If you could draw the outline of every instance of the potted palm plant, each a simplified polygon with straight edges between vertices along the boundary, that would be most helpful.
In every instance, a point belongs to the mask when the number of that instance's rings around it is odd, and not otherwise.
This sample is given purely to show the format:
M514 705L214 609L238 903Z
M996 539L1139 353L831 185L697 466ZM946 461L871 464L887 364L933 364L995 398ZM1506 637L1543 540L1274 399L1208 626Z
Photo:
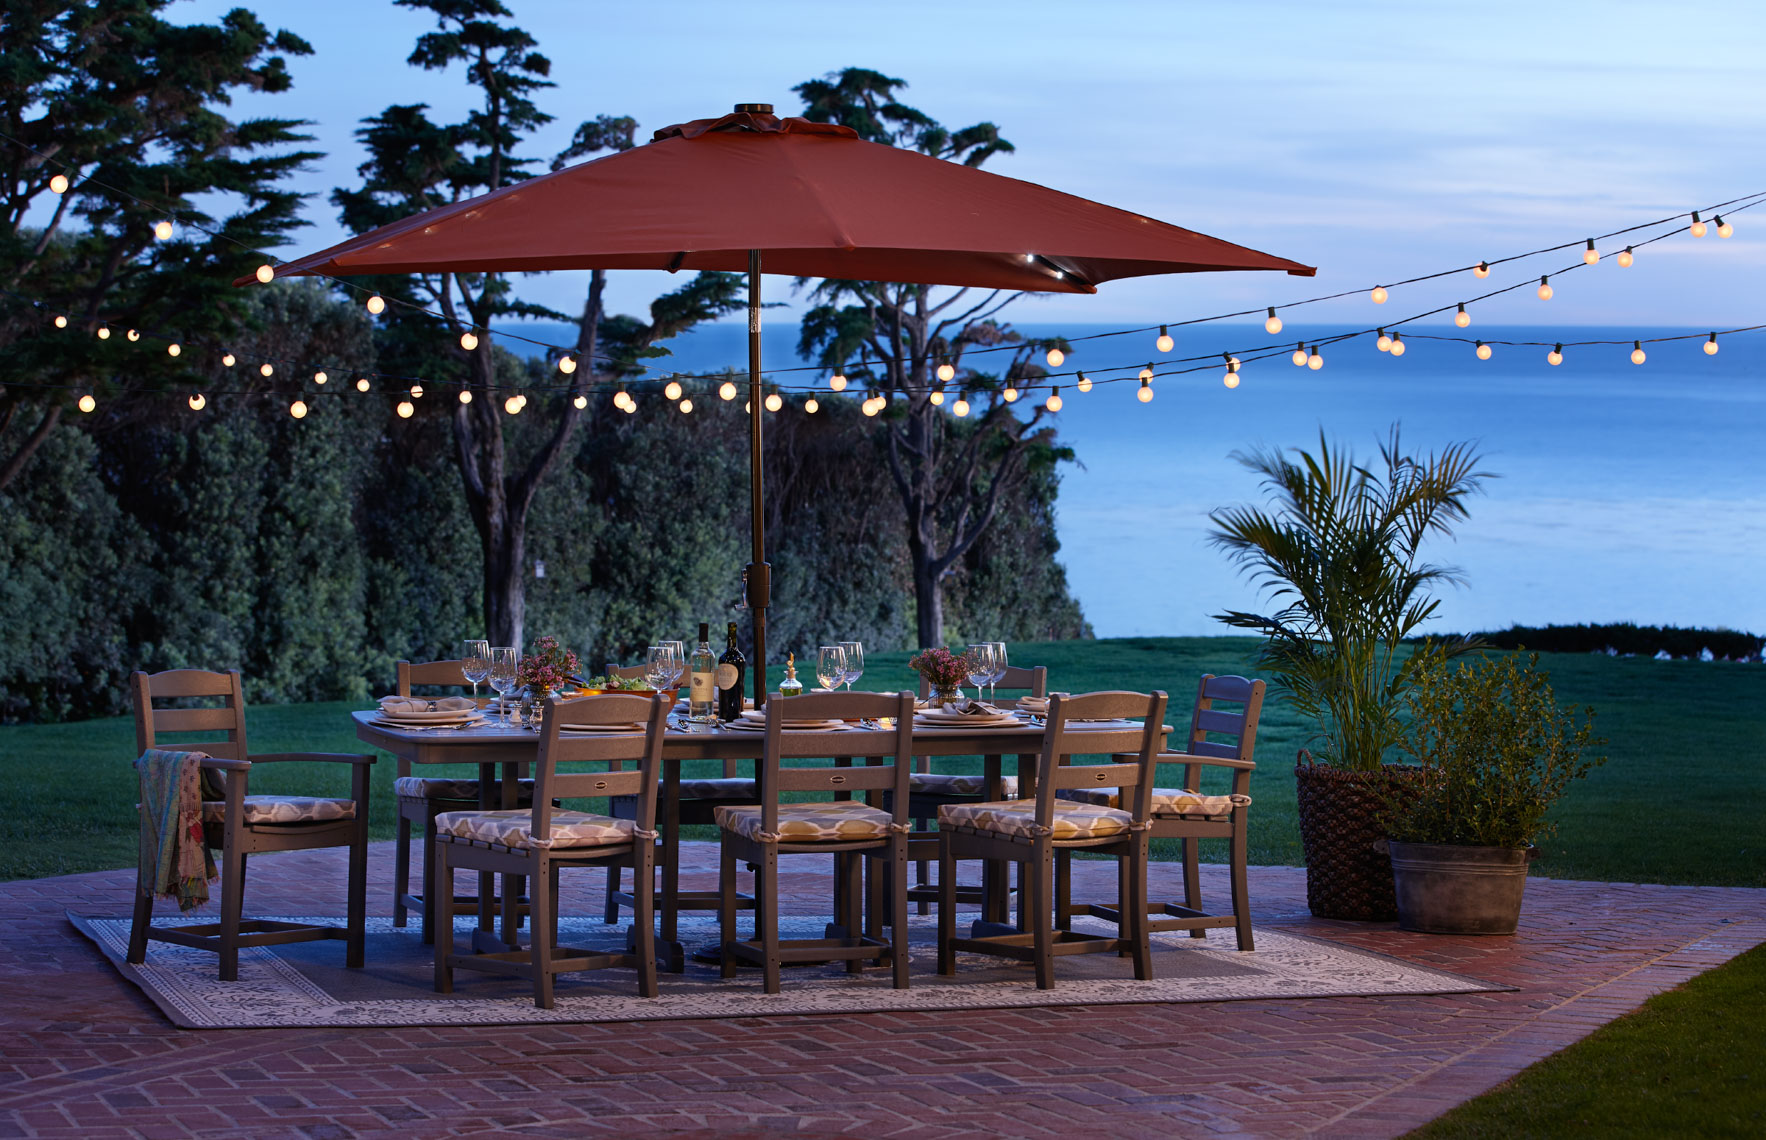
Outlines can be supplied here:
M1386 822L1399 925L1402 929L1449 934L1511 934L1517 927L1534 842L1549 832L1547 813L1569 786L1607 758L1587 754L1605 743L1593 736L1592 709L1580 716L1557 705L1547 674L1538 669L1538 657L1506 654L1451 666L1439 656L1420 657L1405 701L1408 717L1406 749L1420 765L1420 789L1408 803L1389 802Z
M1375 465L1365 465L1321 435L1316 455L1296 449L1294 459L1274 448L1234 453L1233 457L1261 477L1269 498L1265 507L1242 506L1212 511L1211 543L1224 549L1279 608L1269 613L1229 611L1216 619L1265 636L1256 662L1314 733L1295 770L1309 909L1319 917L1389 921L1396 912L1389 861L1374 845L1381 836L1387 794L1415 782L1415 767L1386 763L1403 738L1401 703L1415 679L1417 662L1406 643L1438 609L1430 589L1460 579L1458 571L1421 560L1425 540L1446 535L1467 516L1466 502L1489 476L1471 444L1458 443L1421 458L1406 455L1394 426ZM1469 641L1433 645L1432 652L1452 657L1473 647Z

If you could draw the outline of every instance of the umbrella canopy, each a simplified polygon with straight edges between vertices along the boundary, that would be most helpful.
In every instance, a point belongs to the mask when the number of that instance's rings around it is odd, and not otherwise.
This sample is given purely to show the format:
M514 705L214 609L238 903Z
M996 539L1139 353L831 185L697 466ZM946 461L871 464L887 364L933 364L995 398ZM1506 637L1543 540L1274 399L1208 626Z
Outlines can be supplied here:
M749 389L753 560L747 570L747 597L754 617L754 699L764 704L770 572L764 558L761 464L760 274L764 270L784 275L1062 293L1092 293L1105 280L1157 274L1260 269L1311 277L1313 268L1079 197L906 150L861 140L850 127L773 116L769 104L744 104L732 114L657 130L651 143L406 218L280 266L278 276L609 269L744 271L749 275Z

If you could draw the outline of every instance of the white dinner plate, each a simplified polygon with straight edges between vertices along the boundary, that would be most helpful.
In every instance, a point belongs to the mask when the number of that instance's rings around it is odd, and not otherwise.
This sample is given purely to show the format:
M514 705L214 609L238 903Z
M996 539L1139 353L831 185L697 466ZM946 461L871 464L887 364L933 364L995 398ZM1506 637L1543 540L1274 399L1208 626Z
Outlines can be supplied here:
M560 726L560 731L565 734L586 733L636 733L644 731L644 726L634 722L627 724L597 725L589 724L568 724Z
M786 731L827 731L843 729L847 727L844 721L836 720L787 722L783 726ZM765 721L738 720L724 723L723 728L735 731L763 733L766 729Z
M422 723L453 722L474 718L480 715L480 710L473 708L464 709L430 710L418 712L375 710L383 718L394 721L401 721L414 724Z

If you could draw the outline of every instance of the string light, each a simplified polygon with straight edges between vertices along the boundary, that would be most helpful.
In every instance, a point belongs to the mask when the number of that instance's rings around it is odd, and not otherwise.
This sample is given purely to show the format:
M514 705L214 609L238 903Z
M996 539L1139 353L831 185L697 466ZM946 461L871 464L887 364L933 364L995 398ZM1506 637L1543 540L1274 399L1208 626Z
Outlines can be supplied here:
M1369 295L1374 304L1384 304L1388 299L1388 290L1383 286L1376 286Z
M1156 341L1156 349L1162 353L1168 353L1173 350L1175 342L1168 332L1167 326L1161 324L1159 336Z
M235 365L236 359L232 353L227 353L222 356L221 361L224 367L231 368Z
M265 378L271 377L274 373L274 368L272 364L266 362L260 365L259 371L261 376Z
M365 306L368 312L373 315L378 315L384 311L386 307L386 300L381 296L377 294L371 296L365 301Z
M412 399L417 399L423 397L424 390L421 384L413 384L409 389L409 394Z
M301 399L297 399L291 403L289 410L291 416L297 420L305 418L308 412L308 406Z
M1019 392L1015 387L1008 385L1002 394L1004 400L1008 403L1016 402L1019 397Z
M874 398L867 398L861 406L862 413L867 417L874 417L878 414L880 407L876 402Z
M328 374L322 370L314 372L313 379L316 384L322 386L328 382Z
M1389 351L1391 356L1398 357L1403 355L1406 350L1406 346L1397 334L1394 334Z
M1155 374L1153 366L1150 361L1138 374L1138 378L1144 381L1149 381L1153 378Z
M1537 292L1538 297L1542 300L1548 300L1552 298L1553 294L1553 290L1549 282L1548 276L1541 276L1540 283Z
M365 393L370 391L371 383L367 377L361 377L356 380L355 386L358 392Z
M684 414L690 414L693 410L693 402L689 399L681 399L678 405L680 412Z
M574 407L578 410L586 408L588 401L587 397L582 394L577 394L572 401Z
M153 234L156 240L167 240L173 236L173 227L171 221L161 220L154 225L153 230Z
M1703 345L1703 350L1706 355L1713 355L1717 354L1719 350L1719 346L1716 333L1712 332L1709 337L1708 341Z
M952 411L955 416L959 418L966 417L970 411L970 405L966 398L961 396L952 404Z
M672 402L680 400L683 390L678 381L671 380L665 387L664 392L666 399Z
M1052 389L1051 393L1045 402L1045 408L1051 413L1060 411L1063 405L1063 402L1060 396L1060 388L1057 386Z
M191 410L196 411L201 411L206 405L206 398L200 393L195 393L188 398L187 403Z
M397 405L396 409L397 415L401 418L410 418L414 413L414 405L408 400L403 400Z
M1491 346L1479 340L1476 345L1475 353L1478 359L1483 360L1489 360L1492 355L1492 350Z
M138 331L134 329L129 329L125 334L125 338L132 343L138 342L140 335Z
M624 397L624 409L627 414L634 414L637 409L637 405L635 399L622 387L619 394Z
M180 344L173 342L167 346L166 350L168 355L175 358L180 355L182 350Z
M837 392L844 391L848 383L847 377L842 373L837 372L829 378L829 386L832 391Z
M935 406L941 406L945 401L945 393L942 385L932 391L929 396L929 402Z
M946 362L940 364L936 371L937 379L944 381L949 381L953 379L955 375L955 367L951 364Z
M52 192L58 195L65 194L69 187L70 183L66 176L58 173L51 177L49 187Z
M1700 238L1705 236L1707 232L1707 224L1700 219L1699 211L1692 211L1692 222L1690 228L1691 237Z
M1282 319L1276 313L1275 308L1272 306L1267 309L1267 316L1264 326L1268 334L1273 335L1279 333L1283 327Z
M463 388L458 394L458 402L463 405L467 405L471 403L473 399L473 395L471 391Z
M1228 371L1223 378L1223 383L1226 388L1231 389L1236 389L1240 383L1240 377L1234 372Z
M1725 239L1731 237L1734 231L1733 226L1722 218L1721 215L1714 215L1714 219L1717 225L1717 232L1719 237Z
M260 283L267 284L273 280L275 273L273 267L267 263L259 266L255 272L255 277Z
M1378 338L1375 343L1378 350L1382 352L1388 352L1392 344L1392 337L1382 328L1376 330L1378 334Z
M1093 381L1082 371L1078 371L1076 381L1076 387L1082 393L1087 393L1093 388Z
M514 398L518 401L520 408L525 409L529 401L525 393L517 392Z
M468 330L461 334L459 342L462 349L469 352L474 350L478 347L479 339L472 331Z
M719 387L719 394L720 398L727 402L733 400L737 394L737 390L736 385L732 382L727 380Z
M1631 362L1635 365L1642 365L1647 360L1647 355L1641 346L1640 340L1634 340L1634 348L1630 355Z
M557 367L559 371L567 375L573 374L576 370L577 366L576 360L571 355L562 355L557 362Z
M68 325L68 320L66 316L58 314L54 319L54 324L57 329L65 329Z
M1490 267L1487 261L1483 261L1473 269L1474 276L1479 279L1484 279L1488 277L1490 273Z
M1562 347L1561 343L1556 345L1547 355L1547 360L1550 365L1554 366L1561 365L1563 358Z
M1226 362L1226 371L1223 378L1224 385L1229 389L1233 389L1239 386L1240 379L1238 375L1240 367L1240 361L1229 354L1222 354Z
M1307 367L1311 370L1316 371L1321 369L1324 363L1316 345L1312 347L1307 359Z
M1593 266L1599 261L1600 256L1595 247L1594 239L1590 238L1587 242L1586 248L1582 255L1582 259L1585 265Z
M804 408L805 412L809 414L814 414L819 411L819 402L812 396L805 401Z
M1150 402L1154 397L1154 393L1149 379L1144 374L1140 379L1140 386L1137 392L1137 398L1139 402L1146 403Z
M1454 318L1454 324L1460 328L1470 327L1471 319L1466 309L1464 303L1460 303Z
M772 412L776 412L780 411L783 405L783 400L779 393L773 392L768 395L764 401L764 405L767 411Z
M1052 347L1047 351L1045 359L1050 367L1059 367L1064 363L1065 355L1063 351L1058 347ZM944 379L949 379L949 377L944 377Z
M95 410L96 402L93 396L89 394L83 394L78 398L77 406L82 413L90 413Z
M99 340L109 340L111 333L108 327L104 325L100 325L97 329L95 334Z

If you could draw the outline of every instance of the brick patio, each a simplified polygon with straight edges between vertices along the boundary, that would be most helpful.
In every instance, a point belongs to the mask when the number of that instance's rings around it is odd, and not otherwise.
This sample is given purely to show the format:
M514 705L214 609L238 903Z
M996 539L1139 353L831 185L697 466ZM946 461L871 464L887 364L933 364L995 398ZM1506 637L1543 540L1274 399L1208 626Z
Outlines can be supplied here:
M580 1136L591 1132L738 1135L1286 1136L1379 1137L1398 1135L1499 1082L1645 1000L1766 940L1766 891L1530 881L1521 935L1494 939L1446 938L1309 918L1299 869L1253 868L1257 921L1517 987L1514 993L809 1017L460 1029L180 1031L66 923L62 913L126 914L133 872L109 872L1 884L5 1038L0 1047L0 1136L137 1137ZM323 913L313 894L342 882L338 852L267 856L253 862L248 913ZM391 848L381 843L372 853L372 910L389 913ZM825 893L825 876L800 874L796 910ZM715 849L692 843L687 854L702 883ZM1177 877L1158 865L1153 886L1173 898ZM566 889L565 905L590 909L592 891ZM1217 899L1225 882L1210 871L1204 887Z

